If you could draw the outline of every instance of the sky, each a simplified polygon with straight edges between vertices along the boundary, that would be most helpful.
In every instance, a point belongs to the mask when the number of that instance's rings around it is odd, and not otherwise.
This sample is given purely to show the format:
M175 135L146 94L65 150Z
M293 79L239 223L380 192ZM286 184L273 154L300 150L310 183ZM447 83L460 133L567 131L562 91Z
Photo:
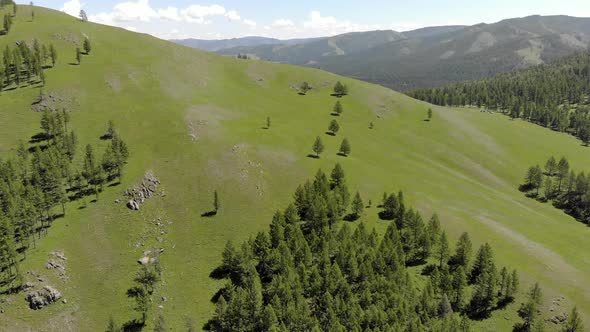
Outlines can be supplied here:
M590 0L490 0L486 1L468 0L353 0L214 0L210 2L203 0L36 0L35 5L61 10L71 15L78 16L80 9L84 10L91 21L120 27L133 31L148 33L163 39L181 39L185 38L218 39L252 36L263 36L283 39L328 36L347 32L386 29L405 31L429 26L448 25L470 25L480 23L492 23L508 18L536 15L566 15L590 18ZM17 3L29 3L29 1L17 1Z

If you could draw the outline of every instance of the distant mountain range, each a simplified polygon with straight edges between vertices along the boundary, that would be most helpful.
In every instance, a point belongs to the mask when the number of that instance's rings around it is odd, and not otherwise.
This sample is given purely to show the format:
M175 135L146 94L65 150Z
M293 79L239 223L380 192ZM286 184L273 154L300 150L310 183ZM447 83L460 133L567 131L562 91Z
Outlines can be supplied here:
M199 46L204 49L227 55L247 54L256 58L319 68L339 74L376 83L402 91L443 85L461 81L485 78L496 74L552 61L577 51L587 49L590 43L590 18L581 18L566 16L537 16L503 20L492 24L479 24L471 26L453 26L431 27L404 32L386 31L376 31L349 33L325 38L286 41L264 38L240 38L229 41L215 41L221 45L225 43L230 46L213 49ZM198 47L185 41L176 41L189 46Z
M249 36L249 37L215 40L193 39L173 39L170 41L183 45L212 52L216 52L225 49L229 49L237 47L253 47L263 45L288 45L301 44L325 38L326 37L302 39L293 39L283 40L265 37Z

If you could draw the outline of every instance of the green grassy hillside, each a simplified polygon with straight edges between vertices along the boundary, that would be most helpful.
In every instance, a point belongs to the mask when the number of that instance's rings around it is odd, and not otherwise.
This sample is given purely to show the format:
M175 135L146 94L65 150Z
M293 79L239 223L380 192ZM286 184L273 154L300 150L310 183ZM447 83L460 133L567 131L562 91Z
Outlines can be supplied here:
M565 301L554 312L567 312L575 301L590 326L590 229L548 205L526 198L517 188L527 167L552 155L568 157L573 168L580 169L590 162L589 151L573 138L521 121L509 121L506 117L462 109L435 107L433 121L423 121L429 105L384 88L311 69L222 57L120 29L83 22L55 11L36 8L35 21L29 22L28 7L21 6L11 33L0 37L0 50L18 40L38 38L43 43L53 42L60 53L57 66L46 71L47 85L44 92L57 94L67 102L80 143L97 142L111 118L132 151L122 184L103 193L98 201L81 210L79 202L67 205L67 217L58 220L22 263L24 271L35 270L63 293L66 300L39 311L28 310L21 294L7 297L11 305L4 304L0 330L92 331L103 329L110 315L120 324L136 316L124 292L131 286L141 252L154 246L164 247L162 285L154 298L154 312L163 311L169 326L178 331L188 316L201 328L215 308L209 300L221 285L208 275L219 263L226 240L242 241L268 226L273 212L289 203L293 190L319 168L330 170L337 161L346 169L350 189L358 189L366 200L379 201L383 191L403 190L408 201L425 215L437 211L453 242L467 230L477 246L485 241L492 243L499 264L519 269L524 289L537 279L545 292L544 316L549 316L553 298L564 295ZM39 114L31 110L31 103L39 93L39 87L29 87L3 92L0 98L0 158L13 155L18 139L27 139L38 132ZM136 213L115 202L126 188L138 183L149 169L160 179L165 196L149 199ZM339 121L341 129L336 137L325 135L335 98L330 96L331 88L338 79L349 85L350 95L341 99L345 110ZM516 320L516 308L523 298L518 296L516 303L494 314L491 319L477 323L477 330L489 331L508 330ZM52 250L62 250L67 257L67 281L63 281L44 266ZM76 43L85 34L92 40L93 50L78 67L74 65ZM314 140L320 134L327 148L320 159L307 158ZM377 208L368 209L361 220L383 231L387 223L377 219ZM212 209L213 190L218 190L222 207L217 217L205 218L200 215ZM347 159L335 154L343 136L351 141L352 153ZM294 88L305 79L315 87L305 96L299 96ZM262 129L267 116L272 118L271 129ZM156 226L159 217L166 227Z

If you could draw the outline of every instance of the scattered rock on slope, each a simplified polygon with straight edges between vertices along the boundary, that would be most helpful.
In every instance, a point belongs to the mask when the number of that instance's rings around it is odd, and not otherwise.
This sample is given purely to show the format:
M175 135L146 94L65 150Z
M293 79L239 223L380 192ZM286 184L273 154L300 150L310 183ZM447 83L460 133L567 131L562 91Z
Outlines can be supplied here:
M56 289L51 286L47 285L42 289L28 294L25 299L29 303L29 307L34 310L37 310L57 301L62 297L61 293Z
M125 195L130 199L127 204L127 207L132 210L139 210L140 204L144 203L146 199L147 199L155 195L157 189L160 183L160 182L150 170L144 176L140 184L126 190Z

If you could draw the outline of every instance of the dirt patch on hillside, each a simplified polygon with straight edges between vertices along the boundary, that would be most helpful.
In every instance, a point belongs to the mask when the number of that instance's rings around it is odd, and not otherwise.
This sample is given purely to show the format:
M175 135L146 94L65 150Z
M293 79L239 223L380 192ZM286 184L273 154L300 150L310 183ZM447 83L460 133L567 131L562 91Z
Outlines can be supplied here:
M72 44L73 45L80 46L81 44L81 39L79 35L71 33L65 34L54 33L51 37L55 40L63 40Z
M492 46L496 43L496 39L491 33L487 32L481 32L477 37L470 47L466 52L467 53L472 53L479 52L488 48Z
M31 109L36 112L42 112L46 110L51 112L54 111L60 111L64 109L69 110L78 105L73 93L66 91L50 91L48 92L43 92L35 98L34 102L31 105Z
M105 75L105 82L109 88L113 91L117 93L121 91L122 89L122 85L121 81L118 76L113 74L108 74L110 75Z
M452 129L450 134L457 137L463 134L467 137L469 141L487 148L489 151L502 156L504 153L503 149L495 142L494 138L479 130L461 116L460 112L458 111L448 109L438 108L435 113L435 116L438 116L450 123Z
M580 273L577 269L565 261L560 255L538 243L531 240L525 236L496 221L485 215L477 215L475 218L496 232L501 234L515 243L522 247L525 252L529 255L536 258L546 266L549 271L559 271L559 273L567 275L570 279L575 274Z
M276 72L273 67L265 63L253 62L248 65L245 71L248 77L259 85L264 87L268 87L268 81L274 80L276 76Z
M221 121L236 118L236 115L232 111L218 107L214 105L205 104L191 107L186 112L185 119L188 135L192 141L197 141L204 137L219 138L221 129L220 126Z
M220 158L208 160L208 173L220 179L227 180L232 180L237 182L238 186L237 190L251 192L255 193L259 196L263 196L266 191L266 182L264 179L265 169L260 161L251 150L251 147L245 143L240 143L232 146L230 150L223 153Z

